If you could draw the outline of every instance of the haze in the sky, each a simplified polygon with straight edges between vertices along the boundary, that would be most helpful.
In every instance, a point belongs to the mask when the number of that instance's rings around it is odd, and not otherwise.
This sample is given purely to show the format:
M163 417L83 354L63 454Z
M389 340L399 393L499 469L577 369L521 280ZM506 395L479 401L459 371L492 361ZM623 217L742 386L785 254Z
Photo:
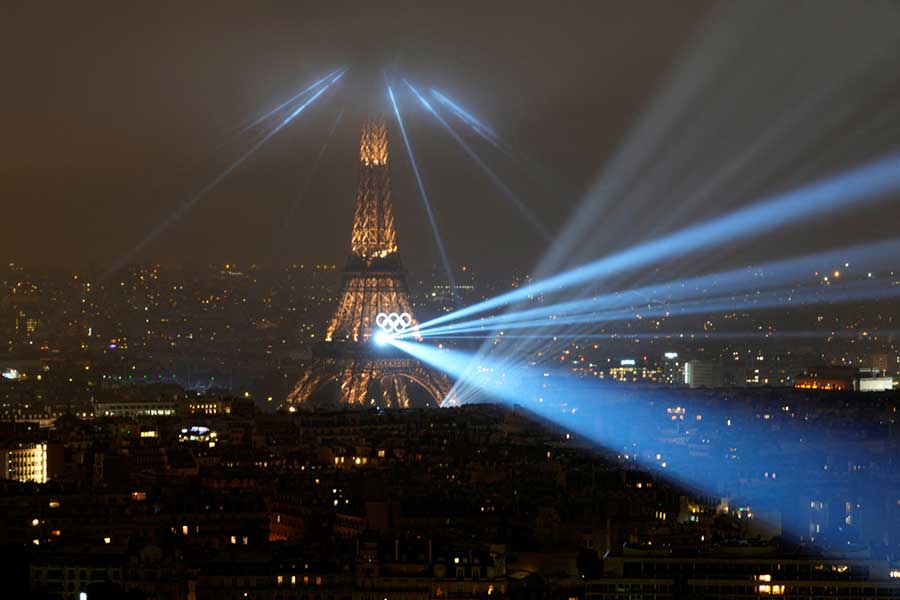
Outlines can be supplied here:
M0 205L6 226L0 240L1 257L26 264L108 268L253 145L252 135L236 136L240 127L335 68L349 68L347 75L134 257L139 262L343 262L347 253L355 197L358 130L364 116L383 112L390 118L394 196L401 253L412 272L426 274L438 264L435 246L395 122L386 102L385 74L394 82L409 134L452 263L483 273L526 272L549 248L485 174L400 83L405 76L424 91L436 86L484 120L516 151L513 159L494 149L447 112L443 116L554 234L563 231L570 213L583 201L605 203L592 228L595 254L727 209L758 196L886 153L900 142L900 53L888 31L900 28L897 4L770 4L736 11L703 2L188 2L121 3L106 0L88 3L18 3L0 8L0 123ZM654 110L675 81L692 85L692 110L666 116L670 127L653 129L641 139L644 164L627 194L587 195ZM896 201L879 207L879 218L822 225L885 236L900 216ZM820 227L790 236L790 243L820 239ZM705 180L718 174L713 193L700 194ZM804 137L801 125L819 123L816 137ZM704 71L703 60L717 60L722 62ZM743 155L757 141L762 152Z

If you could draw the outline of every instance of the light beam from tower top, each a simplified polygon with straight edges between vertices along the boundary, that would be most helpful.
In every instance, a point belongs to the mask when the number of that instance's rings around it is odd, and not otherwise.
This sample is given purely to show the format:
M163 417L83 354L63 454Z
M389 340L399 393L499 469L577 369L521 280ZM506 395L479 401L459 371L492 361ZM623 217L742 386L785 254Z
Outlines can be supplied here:
M472 114L465 110L458 104L436 89L432 88L431 93L442 103L447 106L464 122L473 130L495 146L500 147L499 138L495 132Z
M403 82L409 90L418 100L422 105L438 122L490 180L501 192L504 198L512 204L526 221L545 239L550 240L550 235L549 231L533 212L518 196L489 166L475 151L437 111L431 104L405 77Z
M130 250L114 262L101 276L101 280L106 280L114 273L126 265L145 247L178 220L204 198L226 178L271 139L303 112L338 81L349 70L344 68L331 78L329 82L322 86L313 94L291 110L291 112L209 183L171 213Z
M385 73L385 81L390 102L395 114L400 131L415 178L417 185L429 222L437 248L455 303L458 301L457 286L443 240L438 228L436 218L425 188L401 114L391 86Z
M333 84L347 69L339 69L329 73L317 81L314 82L301 90L287 100L260 116L239 130L238 135L242 135L254 127L258 125L285 108L306 94L310 92L314 91L324 83L330 79Z

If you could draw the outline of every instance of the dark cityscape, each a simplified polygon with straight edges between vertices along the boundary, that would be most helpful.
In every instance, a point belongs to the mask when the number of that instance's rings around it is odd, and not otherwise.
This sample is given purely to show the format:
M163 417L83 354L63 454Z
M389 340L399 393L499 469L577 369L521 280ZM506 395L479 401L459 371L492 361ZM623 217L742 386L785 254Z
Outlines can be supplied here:
M3 598L78 600L404 600L459 599L648 600L785 598L799 600L900 598L900 5L892 0L511 3L220 2L133 4L102 0L89 4L9 5L0 19L5 143L0 149L0 449L0 544L4 557Z

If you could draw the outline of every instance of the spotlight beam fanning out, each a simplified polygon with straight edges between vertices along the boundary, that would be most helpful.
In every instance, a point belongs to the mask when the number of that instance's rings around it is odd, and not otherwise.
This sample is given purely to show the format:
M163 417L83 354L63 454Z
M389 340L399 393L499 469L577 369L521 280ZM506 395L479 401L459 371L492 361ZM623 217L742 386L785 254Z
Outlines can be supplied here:
M811 215L822 216L871 203L900 190L900 154L896 154L823 181L810 184L781 195L763 200L724 216L697 224L637 245L587 264L422 323L421 328L426 328L501 307L539 295L557 293L576 285L602 280L614 274L651 264L660 260L681 257L712 248L724 243L733 243L759 236L785 226L795 224Z
M453 112L476 133L484 139L499 149L506 151L495 132L478 119L436 89L432 88L431 92L434 97Z
M457 118L476 134L512 161L517 166L524 176L534 181L549 193L558 196L565 190L565 196L575 195L569 188L568 184L543 167L538 160L517 151L482 120L478 118L444 93L431 87L431 94L444 106L455 114Z
M346 69L340 71L329 81L309 98L292 111L275 127L204 187L192 196L152 230L144 239L118 260L105 272L101 279L105 279L125 265L148 244L176 222L214 189L229 175L240 166L269 140L289 124L309 106L323 94L346 73Z
M298 195L294 199L291 203L288 213L281 227L280 235L273 236L273 243L272 254L275 255L278 246L278 242L286 238L286 234L292 226L298 208L314 178L324 155L344 114L345 110L343 107L339 112L308 173Z
M763 265L682 279L659 284L609 293L592 298L586 298L470 320L437 326L426 323L419 327L420 334L426 337L471 331L473 327L482 330L488 326L501 327L522 322L560 325L567 315L662 302L675 303L715 293L725 298L729 294L748 294L785 286L808 278L811 273L821 270L823 265L851 263L858 267L866 264L887 265L900 254L900 238L770 263ZM823 303L839 297L840 292L835 290L836 296L822 297ZM786 289L782 291L786 298L794 290Z
M557 317L549 317L505 323L500 326L505 330L534 329L550 326L571 325L575 324L588 325L648 318L673 317L699 314L780 308L859 301L886 300L900 296L900 286L886 285L884 281L877 281L856 287L851 287L824 295L821 288L783 290L761 294L751 295L746 299L736 298L732 295L688 302L664 305L646 309L627 309L588 313L579 313ZM463 333L482 332L489 327L474 322L472 325L442 331L438 336L449 337ZM548 333L544 339L554 337ZM432 337L428 333L421 337Z
M550 239L550 234L547 229L527 206L518 197L509 186L500 179L471 147L447 122L433 107L429 101L407 80L403 79L404 83L415 96L426 110L432 115L499 190L508 201L512 203L531 226L546 239Z
M277 106L254 120L240 129L237 135L241 135L263 122L272 116L286 108L306 94L314 90L328 80L334 77L339 71L333 71L322 78L306 87L287 100Z
M399 126L401 134L414 175L419 192L422 199L433 235L454 299L456 299L456 283L442 237L439 232L435 216L422 179L404 124L402 117L391 86L388 81L387 86L389 98Z
M605 340L624 340L628 341L661 340L769 340L776 341L792 339L871 338L859 331L846 330L840 331L783 331L779 330L747 331L699 331L682 331L659 333L629 333L541 334L509 334L503 333L430 336L430 340L504 340L508 339L549 340L575 340L582 341ZM885 337L896 336L900 331L896 330L878 330L877 335Z
M877 81L886 71L883 64L897 56L897 12L885 6L866 15L868 35L855 39L850 53L836 40L844 38L846 13L837 3L816 14L801 10L790 13L772 12L770 4L751 3L719 3L705 23L673 59L668 74L607 162L579 208L573 211L553 246L533 271L537 279L590 259L582 250L627 226L634 215L649 209L661 198L667 198L667 209L654 216L651 238L725 195L750 197L753 191L782 176L785 168L796 174L853 156L872 156L884 139L883 128L874 128L886 115L871 104L870 86L857 84ZM840 130L841 143L823 143ZM727 142L717 133L728 130Z
M421 361L456 377L467 376L481 395L510 406L524 409L556 428L618 453L620 458L661 473L693 490L739 500L741 492L748 493L741 480L750 472L773 483L753 500L753 510L778 512L781 505L787 506L813 492L814 481L807 479L793 480L768 476L780 470L771 453L771 439L760 416L752 408L731 404L725 406L707 401L700 397L673 394L671 390L636 390L628 386L602 382L543 367L529 367L506 360L493 359L456 350L438 349L423 344L391 338L385 341ZM666 430L671 420L721 428L727 431L734 425L735 438L727 437L699 453ZM812 439L822 433L801 424L795 438L779 440L786 443ZM785 517L784 529L796 533L808 524ZM822 468L817 457L796 458L809 461L809 472ZM460 403L452 394L444 401L451 405ZM741 462L734 459L739 449Z

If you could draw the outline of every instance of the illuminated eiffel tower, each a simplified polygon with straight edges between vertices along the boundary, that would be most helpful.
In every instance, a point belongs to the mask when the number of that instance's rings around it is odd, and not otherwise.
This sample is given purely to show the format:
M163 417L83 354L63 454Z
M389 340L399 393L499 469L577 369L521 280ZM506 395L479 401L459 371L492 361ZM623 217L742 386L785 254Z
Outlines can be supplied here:
M393 214L389 171L387 129L383 118L364 123L360 140L359 185L351 241L351 253L345 268L340 300L325 333L325 341L314 348L311 364L287 398L287 405L310 408L342 406L361 407L375 405L386 407L410 407L416 389L421 389L431 405L440 405L451 388L447 377L430 369L417 360L390 346L376 347L370 340L378 314L407 313L412 318L411 326L416 327L406 285L406 273L399 256Z

